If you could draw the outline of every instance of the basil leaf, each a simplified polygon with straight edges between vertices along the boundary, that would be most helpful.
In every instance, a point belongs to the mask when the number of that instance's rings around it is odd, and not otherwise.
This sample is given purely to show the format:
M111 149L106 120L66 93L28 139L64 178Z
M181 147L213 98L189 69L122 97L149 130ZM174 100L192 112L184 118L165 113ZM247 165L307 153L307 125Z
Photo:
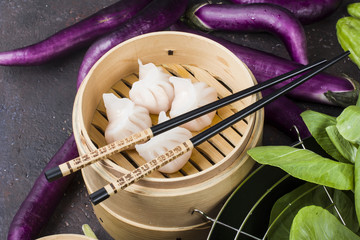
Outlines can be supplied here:
M324 129L329 126L336 125L336 118L328 115L310 110L308 110L301 113L302 118L309 130L311 134L315 139L318 144L332 157L337 160L341 162L348 162L339 152L334 146L328 135Z
M290 240L303 240L314 239L318 240L327 239L336 239L359 240L360 237L346 227L333 215L326 210L320 207L316 206L308 206L301 209L295 217L292 224L290 234Z
M360 121L360 107L356 106L353 105L346 108L343 111L337 118L336 120L337 120L336 126L340 134L347 140L354 144L360 144L360 129L358 125Z
M352 164L337 162L323 157L311 151L305 149L301 149L285 146L261 146L248 150L248 154L256 161L260 163L278 167L282 169L291 175L297 178L314 183L342 190L352 190L354 186L353 178L354 168Z
M353 163L355 162L355 157L357 149L355 146L344 138L342 136L337 129L338 128L334 125L326 127L326 131L329 137L336 148L342 156L350 162Z

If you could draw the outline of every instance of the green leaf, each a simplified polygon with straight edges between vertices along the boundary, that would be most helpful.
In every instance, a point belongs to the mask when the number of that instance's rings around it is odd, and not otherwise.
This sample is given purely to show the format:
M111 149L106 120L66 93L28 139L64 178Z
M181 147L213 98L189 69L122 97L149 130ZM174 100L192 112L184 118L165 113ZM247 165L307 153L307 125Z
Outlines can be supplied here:
M360 3L352 3L347 5L347 10L350 15L357 18L360 18Z
M309 183L305 183L299 187L283 196L276 201L271 211L269 225L269 232L267 236L269 240L288 240L289 238L291 225L294 217L301 208L305 206L313 204L312 194L320 185Z
M357 100L355 105L359 107L360 107L360 96L358 96Z
M356 157L355 160L354 181L355 187L354 193L355 203L355 208L357 216L358 222L360 222L360 147L357 151Z
M90 237L88 238L98 239L95 234L92 230L90 226L87 224L83 224L82 226L82 230L85 236Z
M289 239L291 225L294 217L301 208L310 205L314 205L326 208L335 216L339 219L338 215L323 186L309 183L306 183L301 186L279 198L275 203L271 211L268 238L270 240L276 240ZM359 226L356 216L354 203L343 191L327 188L327 191L332 199L346 224L353 232L358 232Z
M307 240L311 239L322 240L336 239L359 240L360 237L346 227L333 215L326 210L320 207L316 206L308 206L301 209L295 217L292 224L290 234L290 240Z
M360 128L358 124L359 124L360 120L360 107L354 105L346 108L343 111L337 118L336 120L337 120L336 126L340 134L347 140L354 144L360 144Z
M304 149L299 149L286 146L261 146L263 147L258 147L248 150L248 154L256 161L260 163L278 167L282 169L291 175L297 178L314 183L342 190L352 190L354 186L353 178L354 168L352 164L337 162L330 159L324 158L314 152Z
M344 191L329 189L328 187L328 190L341 216L345 222L347 227L348 228L354 232L357 232L359 229L359 223L357 219L354 202L353 198L350 198ZM327 209L331 213L340 220L338 214L333 206L331 206L331 207ZM353 192L350 192L352 197L353 196Z
M315 139L318 144L332 157L337 160L341 162L347 162L347 160L341 155L332 142L325 130L325 128L329 126L336 125L336 118L328 115L310 110L302 112L301 115L311 134Z
M347 228L348 228L354 232L357 232L359 229L359 223L356 216L355 206L353 198L349 198L347 194L343 191L342 191L335 189L328 188L328 192L329 192L341 216L346 224ZM334 206L329 207L327 210L340 220L340 218ZM353 193L351 192L351 193L353 197Z
M348 160L348 162L354 163L355 161L355 157L357 149L355 146L344 138L342 136L337 129L338 128L334 125L326 127L326 131L330 139L336 148L343 157Z
M282 211L290 205L293 206L293 202L297 200L300 196L302 198L304 194L308 193L309 191L313 191L319 187L320 185L315 184L306 182L306 183L286 194L277 200L274 205L271 212L270 217L270 221L269 219L270 224L280 215Z
M359 49L360 41L359 35L360 25L360 19L355 17L343 17L338 20L336 24L336 34L339 42L344 51L348 51L348 49L351 53L349 56L352 61L360 68L360 47Z

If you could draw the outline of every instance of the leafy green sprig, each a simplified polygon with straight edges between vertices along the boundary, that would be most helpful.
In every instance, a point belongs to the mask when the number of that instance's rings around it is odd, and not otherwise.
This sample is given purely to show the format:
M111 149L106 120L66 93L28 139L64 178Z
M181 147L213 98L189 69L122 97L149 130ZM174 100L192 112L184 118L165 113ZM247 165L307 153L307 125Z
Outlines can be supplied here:
M359 231L360 213L360 106L360 101L358 100L356 105L349 106L337 117L333 117L328 115L310 110L303 112L301 115L309 130L312 135L318 143L332 158L325 158L316 153L309 150L285 146L262 146L251 149L247 152L254 160L262 164L266 164L281 168L289 174L295 177L311 183L322 185L330 188L337 192L341 190L348 193L339 196L348 196L350 191L351 197L355 201L350 201L353 206L349 207L349 201L343 197L339 198L337 205L347 202L347 208L355 209L356 217L349 217L350 213L346 214L347 226L344 226L339 220L338 224L334 224L334 219L325 217L320 224L309 224L299 221L294 220L302 217L305 213L309 220L318 219L314 214L325 216L329 213L325 205L317 204L316 211L298 211L304 207L316 203L311 201L300 200L297 208L295 214L286 220L291 223L291 229L286 235L284 239L306 239L292 232L298 232L300 227L306 233L307 239L326 239L330 236L334 239L341 239L341 234L344 234L352 239L360 239L360 237L353 232ZM279 234L283 235L281 226L270 232L269 237L275 236L277 237L272 239L279 239ZM343 214L346 208L342 208L339 214ZM324 232L324 226L328 226L326 232ZM284 201L288 196L284 198L278 201ZM269 223L273 225L273 218ZM286 208L280 208L281 212ZM274 208L278 208L275 203ZM352 226L350 231L348 226ZM280 229L280 233L275 231ZM298 192L294 191L297 196Z

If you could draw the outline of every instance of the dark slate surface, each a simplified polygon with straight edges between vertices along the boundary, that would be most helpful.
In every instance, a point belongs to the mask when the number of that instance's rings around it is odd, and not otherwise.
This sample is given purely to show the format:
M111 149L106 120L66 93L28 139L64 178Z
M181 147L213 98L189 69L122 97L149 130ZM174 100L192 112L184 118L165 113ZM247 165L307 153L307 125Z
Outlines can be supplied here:
M55 154L72 131L71 120L73 102L76 92L76 81L77 73L86 49L75 52L69 56L40 66L22 67L6 67L0 66L0 173L0 239L6 239L9 225L18 208L31 188L35 180L51 157ZM17 0L17 1L0 1L0 51L12 49L35 43L66 27L115 2L114 0L92 1L71 1ZM89 224L100 239L112 239L102 228L95 217L88 198L88 194L81 176L77 174L50 221L43 229L39 237L52 234L67 233L81 233L81 225L85 223ZM344 1L339 9L329 17L316 23L305 26L308 43L309 58L310 62L323 58L330 58L343 51L336 40L335 24L339 18L346 15L346 5L352 1ZM238 43L258 49L270 52L288 59L288 55L280 40L268 34L232 33L214 33ZM273 126L265 124L263 144L289 144L294 141ZM359 80L359 70L350 60L345 60L327 71L334 74L345 74ZM300 106L335 115L340 112L341 108L301 102Z

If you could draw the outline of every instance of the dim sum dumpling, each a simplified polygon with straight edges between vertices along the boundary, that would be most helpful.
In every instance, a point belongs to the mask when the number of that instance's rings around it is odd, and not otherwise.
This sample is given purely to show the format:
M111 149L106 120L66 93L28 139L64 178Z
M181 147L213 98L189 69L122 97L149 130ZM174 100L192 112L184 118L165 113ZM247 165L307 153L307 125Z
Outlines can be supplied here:
M192 83L190 79L181 78L177 77L170 77L169 81L173 84L174 88L175 95L172 104L170 112L170 117L173 118L180 115L192 110L200 107L216 100L217 100L217 93L215 88L208 86L205 82L200 82ZM199 131L205 127L210 125L215 115L215 111L214 111L193 120L182 125L182 127L186 128L191 131Z
M180 127L175 127L175 128L160 134L154 137L147 142L143 144L134 145L140 156L144 158L148 162L154 159L158 156L172 149L191 138L192 136L191 132L184 128ZM189 151L162 167L158 169L160 172L167 173L172 173L177 171L181 169L187 162L191 155L192 151ZM159 117L159 123L163 122L169 119L164 112L160 112Z
M103 98L109 123L105 130L105 139L108 144L114 142L114 141L123 139L133 134L141 131L147 128L151 127L152 123L149 113L147 109L143 107L135 105L130 99L126 98L119 98L111 93L103 93Z
M169 111L174 95L173 87L169 80L170 75L164 72L161 67L157 67L152 63L150 63L143 65L139 59L139 81L135 82L130 90L129 95L131 100L138 105L142 106L148 109L150 113L154 114L158 114L162 111Z

